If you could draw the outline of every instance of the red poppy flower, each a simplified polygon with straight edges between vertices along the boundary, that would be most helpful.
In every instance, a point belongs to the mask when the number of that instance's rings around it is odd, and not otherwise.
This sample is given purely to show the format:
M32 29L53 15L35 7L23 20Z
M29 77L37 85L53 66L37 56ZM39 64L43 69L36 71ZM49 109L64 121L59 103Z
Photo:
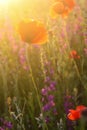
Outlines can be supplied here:
M59 15L63 16L63 17L68 15L69 14L69 10L67 8L64 4L63 2L55 2L51 7L50 13L52 18L55 18Z
M77 52L76 50L72 50L70 53L70 58L76 59L80 59L80 57Z
M54 0L55 2L52 6L51 11L51 15L53 18L57 17L58 14L61 14L62 17L67 17L68 15L72 10L75 6L75 1L73 0Z
M69 114L68 115L68 119L72 120L76 120L80 118L81 116L79 112L80 111L74 110L71 109Z
M81 106L77 106L76 109L76 110L81 112L82 111L86 109L87 109L87 107L83 105L79 105Z
M20 34L22 40L25 42L33 44L42 44L46 42L47 40L47 31L43 23L39 21L36 21L31 19L27 21L22 21L19 23L18 30Z
M75 6L75 1L73 0L63 0L66 5L67 5L70 10L72 10Z
M73 121L81 118L82 111L86 109L87 109L87 107L86 107L82 105L79 106L78 107L77 105L76 110L71 109L69 110L69 114L67 115L68 119L72 120Z
M66 6L71 10L75 7L76 3L75 4L75 0L54 0L55 2L59 2L59 1L64 3L65 7Z

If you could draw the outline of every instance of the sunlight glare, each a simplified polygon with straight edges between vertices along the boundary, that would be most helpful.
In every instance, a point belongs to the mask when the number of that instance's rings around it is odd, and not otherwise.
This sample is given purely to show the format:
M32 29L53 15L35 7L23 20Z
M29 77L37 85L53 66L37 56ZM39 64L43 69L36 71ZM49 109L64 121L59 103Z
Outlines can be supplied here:
M9 0L0 0L0 5L5 5L9 3Z

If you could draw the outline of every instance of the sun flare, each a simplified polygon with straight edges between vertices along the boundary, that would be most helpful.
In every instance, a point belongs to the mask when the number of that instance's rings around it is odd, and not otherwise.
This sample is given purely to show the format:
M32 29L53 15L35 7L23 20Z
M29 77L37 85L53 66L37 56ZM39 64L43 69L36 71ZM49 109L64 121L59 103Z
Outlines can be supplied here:
M0 0L0 5L5 5L9 3L9 0Z

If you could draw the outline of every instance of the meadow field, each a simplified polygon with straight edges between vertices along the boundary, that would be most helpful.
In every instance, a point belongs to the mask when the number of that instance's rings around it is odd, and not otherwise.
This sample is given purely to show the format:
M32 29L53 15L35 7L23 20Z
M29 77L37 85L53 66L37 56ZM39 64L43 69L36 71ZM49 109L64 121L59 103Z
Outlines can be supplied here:
M87 130L87 0L0 0L0 130Z

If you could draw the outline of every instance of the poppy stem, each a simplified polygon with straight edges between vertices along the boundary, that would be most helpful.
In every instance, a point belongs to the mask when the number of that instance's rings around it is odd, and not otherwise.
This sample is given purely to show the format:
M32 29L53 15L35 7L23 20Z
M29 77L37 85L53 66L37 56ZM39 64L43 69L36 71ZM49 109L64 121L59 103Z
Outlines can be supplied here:
M32 70L29 59L28 54L28 45L26 48L26 58L29 69L31 75L31 79L35 90L37 95L37 99L39 104L40 110L41 108L41 104L38 92L37 88L33 75Z
M29 61L28 52L28 47L30 46L26 46L26 58L28 65L31 76L31 79L36 93L38 102L40 109L41 112L39 113L43 113L41 107L42 109L41 101L40 103L40 99L37 87L34 79L31 66ZM45 122L44 116L43 119L44 125L42 126L43 130L49 130L48 129L48 128ZM45 129L45 128L46 128L47 129Z

